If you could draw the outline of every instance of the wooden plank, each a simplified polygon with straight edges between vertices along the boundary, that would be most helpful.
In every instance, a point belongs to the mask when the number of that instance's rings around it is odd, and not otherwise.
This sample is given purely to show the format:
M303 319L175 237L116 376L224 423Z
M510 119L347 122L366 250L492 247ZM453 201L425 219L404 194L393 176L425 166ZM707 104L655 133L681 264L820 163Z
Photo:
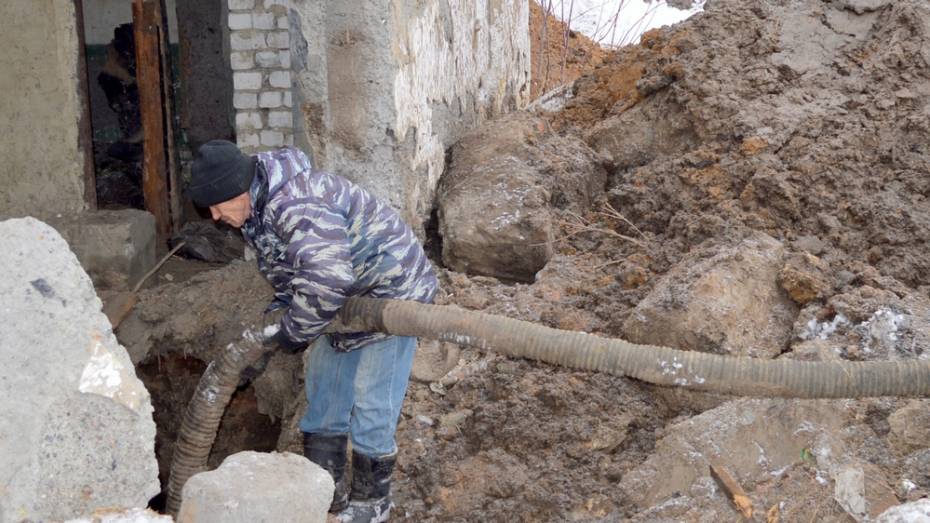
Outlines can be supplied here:
M750 498L725 465L718 461L711 461L710 466L711 476L716 480L745 519L752 519L753 513L753 505Z
M165 131L165 140L167 160L169 209L173 233L178 232L181 224L181 191L178 174L178 155L175 141L173 77L171 65L170 47L166 6L165 0L155 0L159 30L159 43L161 70L161 80L163 92L163 112Z
M171 233L171 227L166 160L164 142L165 131L164 122L159 44L159 29L156 6L152 0L133 0L133 13L138 83L143 134L143 193L146 209L155 216L157 231L161 237Z

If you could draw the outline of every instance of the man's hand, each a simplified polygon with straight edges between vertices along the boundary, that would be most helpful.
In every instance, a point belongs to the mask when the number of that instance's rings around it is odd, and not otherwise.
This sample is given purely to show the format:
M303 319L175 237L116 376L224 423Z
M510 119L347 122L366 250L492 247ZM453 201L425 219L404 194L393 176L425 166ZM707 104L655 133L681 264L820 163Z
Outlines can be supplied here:
M298 342L289 338L281 327L275 324L276 331L273 335L266 337L263 342L264 345L275 348L289 354L295 354L300 352L307 348L307 343L302 342ZM272 327L266 327L266 329L270 329Z
M273 349L280 350L288 354L295 354L300 352L306 348L308 344L296 341L289 338L282 327L281 321L289 309L287 305L280 302L275 301L266 309L263 315L263 323L265 326L262 332L264 338L262 344Z

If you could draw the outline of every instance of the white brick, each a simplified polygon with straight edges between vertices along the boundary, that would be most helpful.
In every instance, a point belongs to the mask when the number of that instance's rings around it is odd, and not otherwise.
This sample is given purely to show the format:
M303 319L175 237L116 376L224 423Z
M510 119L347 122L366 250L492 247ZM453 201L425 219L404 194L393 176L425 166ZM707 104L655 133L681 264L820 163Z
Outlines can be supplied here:
M292 96L291 92L288 91L283 94L283 105L286 107L292 107Z
M276 22L274 13L256 13L252 15L252 22L253 26L257 29L262 29L266 30L275 28L275 24Z
M291 88L291 75L290 71L273 71L270 75L269 79L271 87L280 88Z
M262 73L258 72L235 72L233 75L234 90L257 90L261 88L262 84Z
M255 0L228 0L228 6L230 10L240 10L253 9L255 4Z
M277 18L277 27L280 29L289 29L289 21L287 17L283 16Z
M265 130L261 132L261 143L263 146L276 147L280 147L284 145L284 136L282 132L276 131Z
M230 65L233 70L245 70L254 68L255 63L251 52L239 51L235 51L230 54Z
M237 133L237 145L240 147L258 147L260 144L260 136L256 133L247 133Z
M294 136L291 134L285 133L284 144L284 145L289 146L293 146L294 144Z
M274 31L267 34L267 46L270 48L286 49L290 47L289 36L289 31Z
M230 35L230 45L231 49L236 51L255 50L260 49L265 47L265 35L259 32L250 30L248 31L232 31Z
M289 0L265 0L264 5L265 9L269 9L274 6L279 5L277 6L289 7Z
M252 26L252 15L248 13L230 13L228 16L228 25L229 29L234 30L250 29Z
M261 93L259 100L259 106L263 108L276 108L282 106L282 93L278 91L273 91L269 92L265 92Z
M257 93L234 93L234 97L233 104L236 109L254 109L258 107L258 98Z
M291 63L291 55L290 50L283 50L279 52L279 57L280 63L282 68L286 69L290 69Z
M287 128L293 128L293 117L291 111L272 111L268 113L268 127Z
M255 60L260 67L269 68L284 67L281 63L281 54L277 51L262 51L257 53L256 52Z
M237 130L253 130L262 129L263 127L261 115L259 112L239 112L236 116L236 126Z

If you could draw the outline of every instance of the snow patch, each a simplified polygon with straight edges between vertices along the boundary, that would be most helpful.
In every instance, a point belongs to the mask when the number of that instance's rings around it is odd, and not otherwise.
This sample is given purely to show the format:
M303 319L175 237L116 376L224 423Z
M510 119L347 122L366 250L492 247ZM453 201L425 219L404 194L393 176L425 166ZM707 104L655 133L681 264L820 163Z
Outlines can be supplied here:
M832 320L823 322L818 322L815 317L808 321L805 330L800 334L801 340L808 340L817 339L826 340L841 327L846 327L850 325L849 320L842 314L837 314Z

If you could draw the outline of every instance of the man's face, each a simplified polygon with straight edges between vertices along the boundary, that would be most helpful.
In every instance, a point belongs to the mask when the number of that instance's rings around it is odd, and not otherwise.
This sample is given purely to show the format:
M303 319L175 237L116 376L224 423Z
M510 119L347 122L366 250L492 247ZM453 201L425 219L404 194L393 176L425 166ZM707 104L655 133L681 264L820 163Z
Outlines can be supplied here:
M251 211L251 204L249 194L246 192L234 198L218 204L210 206L211 215L214 221L221 221L233 227L240 228L248 218Z

